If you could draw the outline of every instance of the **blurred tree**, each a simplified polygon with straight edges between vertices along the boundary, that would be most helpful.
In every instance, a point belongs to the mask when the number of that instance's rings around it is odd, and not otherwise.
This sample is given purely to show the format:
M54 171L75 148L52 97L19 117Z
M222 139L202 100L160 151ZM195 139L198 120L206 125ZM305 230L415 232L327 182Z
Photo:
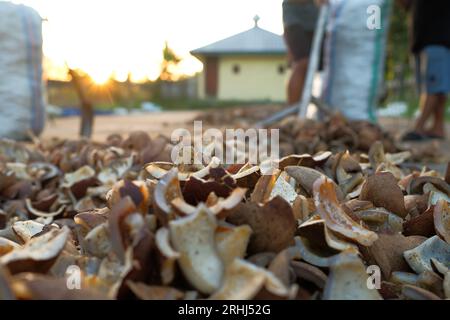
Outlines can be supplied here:
M89 98L88 90L86 86L86 75L82 75L74 69L68 68L68 72L71 77L72 82L78 95L80 102L81 117L80 132L80 137L90 138L92 134L94 122L94 107L90 96Z
M398 97L403 99L405 88L404 80L411 74L411 70L409 67L410 55L409 48L408 25L408 14L403 7L399 5L398 1L394 1L393 9L391 17L390 29L387 46L386 75L386 80L391 81L395 80L398 84Z
M173 81L175 78L174 73L173 71L180 62L181 58L177 56L175 52L169 46L167 41L166 40L165 45L163 51L163 60L161 64L161 72L159 78L159 80L168 81Z

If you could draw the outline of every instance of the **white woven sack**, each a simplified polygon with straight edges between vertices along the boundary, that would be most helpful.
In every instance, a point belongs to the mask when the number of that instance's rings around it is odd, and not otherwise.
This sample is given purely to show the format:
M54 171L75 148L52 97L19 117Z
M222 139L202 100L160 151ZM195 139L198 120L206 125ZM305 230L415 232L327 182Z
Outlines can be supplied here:
M42 72L42 19L36 11L24 5L18 5L7 2L0 2L0 138L23 139L27 138L30 131L37 135L43 130L45 115L45 110L44 106L45 94Z
M322 97L327 104L338 110L351 119L376 120L376 107L380 90L379 90L383 77L385 54L386 37L388 30L391 0L330 0L330 14L326 34L324 79ZM368 20L370 26L372 12L370 8L375 5L379 9L380 29L371 29L368 25Z

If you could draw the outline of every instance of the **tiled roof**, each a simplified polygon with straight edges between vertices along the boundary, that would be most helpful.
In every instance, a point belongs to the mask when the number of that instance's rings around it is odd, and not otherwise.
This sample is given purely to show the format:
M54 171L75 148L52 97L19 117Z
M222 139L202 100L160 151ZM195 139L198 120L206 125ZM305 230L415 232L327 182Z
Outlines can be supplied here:
M286 47L282 36L276 34L263 29L256 25L253 28L238 34L197 49L190 52L194 55L216 55L239 54L282 54L286 53Z

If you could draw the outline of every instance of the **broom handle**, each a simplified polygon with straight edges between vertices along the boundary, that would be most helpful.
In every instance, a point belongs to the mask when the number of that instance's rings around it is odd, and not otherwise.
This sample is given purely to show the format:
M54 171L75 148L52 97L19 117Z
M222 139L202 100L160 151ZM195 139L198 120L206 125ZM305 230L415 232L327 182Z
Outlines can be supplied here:
M306 77L302 93L302 97L298 105L298 116L303 119L306 118L307 112L308 107L311 101L312 93L312 88L315 74L318 68L321 49L322 40L324 36L326 23L328 14L328 5L322 5L320 11L313 40Z

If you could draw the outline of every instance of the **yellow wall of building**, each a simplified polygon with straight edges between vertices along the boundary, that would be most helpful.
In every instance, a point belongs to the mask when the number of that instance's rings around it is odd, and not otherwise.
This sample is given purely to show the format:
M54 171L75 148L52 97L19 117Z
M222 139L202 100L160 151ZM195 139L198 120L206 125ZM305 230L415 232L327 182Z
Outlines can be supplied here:
M228 56L220 57L219 62L218 95L218 99L225 100L263 100L284 101L286 98L286 85L289 71L286 66L286 57L281 56ZM239 65L240 71L237 75L233 71L234 65ZM285 72L281 75L278 70L280 65L285 67ZM199 90L204 92L204 81L199 81L201 90Z
M203 69L197 76L197 98L200 99L204 99L206 98L205 87L205 67L203 67ZM202 57L197 57L203 64L204 66L205 61Z

